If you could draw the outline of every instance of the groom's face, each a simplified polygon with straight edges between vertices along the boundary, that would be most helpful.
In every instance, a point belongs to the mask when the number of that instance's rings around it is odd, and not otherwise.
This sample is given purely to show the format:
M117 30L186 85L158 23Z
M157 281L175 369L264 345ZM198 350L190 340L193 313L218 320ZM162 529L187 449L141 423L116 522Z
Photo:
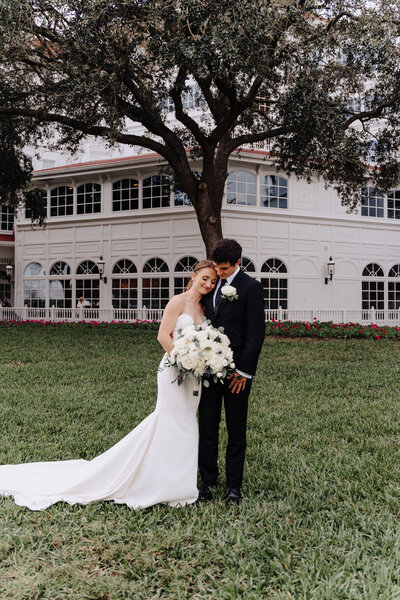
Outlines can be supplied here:
M228 262L219 263L213 262L214 267L220 279L226 279L235 272L240 263L240 258L236 263L232 264Z

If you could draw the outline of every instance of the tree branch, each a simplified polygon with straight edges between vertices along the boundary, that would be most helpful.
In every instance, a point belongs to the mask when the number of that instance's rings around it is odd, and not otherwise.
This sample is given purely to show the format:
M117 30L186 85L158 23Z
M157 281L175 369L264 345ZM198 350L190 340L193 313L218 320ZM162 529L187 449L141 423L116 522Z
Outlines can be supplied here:
M183 110L182 97L182 92L184 88L187 77L186 70L181 67L179 71L174 84L170 91L170 95L175 105L175 116L193 135L201 147L204 150L207 144L207 139L201 130L197 122L193 119Z
M129 145L137 145L145 147L156 152L168 160L172 160L171 154L168 148L159 142L148 137L121 133L104 126L89 125L83 121L65 116L48 112L42 109L14 108L4 106L0 106L0 115L9 116L17 116L26 117L44 122L52 123L58 123L64 126L80 131L85 135L91 135L95 137L103 137L111 141Z
M389 108L393 105L400 100L400 94L391 99L381 103L374 109L367 111L363 111L359 113L353 115L348 119L341 126L343 130L347 129L350 125L356 121L360 121L362 123L371 119L377 117L381 116L384 109Z
M230 153L231 152L245 144L249 144L270 139L276 137L280 135L284 135L288 133L288 128L282 125L282 126L276 128L261 132L252 134L244 134L231 139L227 146Z

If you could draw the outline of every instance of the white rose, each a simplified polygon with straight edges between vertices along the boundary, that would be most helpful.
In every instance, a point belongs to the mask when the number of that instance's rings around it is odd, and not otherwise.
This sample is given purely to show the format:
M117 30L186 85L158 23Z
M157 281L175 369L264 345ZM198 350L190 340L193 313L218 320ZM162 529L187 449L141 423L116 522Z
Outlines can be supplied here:
M174 343L174 349L176 353L184 351L186 348L186 340L183 338L178 338Z
M192 354L187 354L183 356L182 356L180 360L180 363L184 369L189 370L193 370L196 366L198 360L197 356L193 356Z
M221 294L226 297L228 298L233 296L236 295L236 288L232 286L228 285L226 285L221 288Z
M208 339L208 336L206 331L202 330L197 333L197 338L200 343L202 341Z
M211 340L207 339L200 341L200 347L203 352L214 353L216 353L218 348L217 344Z
M222 370L223 366L220 356L213 356L211 360L209 361L209 365L214 374L215 373Z

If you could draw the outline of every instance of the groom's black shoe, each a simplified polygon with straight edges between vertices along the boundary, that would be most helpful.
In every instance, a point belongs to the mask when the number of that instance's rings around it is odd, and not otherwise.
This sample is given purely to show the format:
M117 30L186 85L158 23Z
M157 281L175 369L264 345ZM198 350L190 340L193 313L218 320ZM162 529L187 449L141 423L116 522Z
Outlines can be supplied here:
M241 500L242 496L241 495L240 488L236 487L234 488L228 488L228 489L224 497L225 502L228 504L239 504Z
M200 489L199 492L197 501L203 502L211 500L213 497L211 490L209 485L203 484Z

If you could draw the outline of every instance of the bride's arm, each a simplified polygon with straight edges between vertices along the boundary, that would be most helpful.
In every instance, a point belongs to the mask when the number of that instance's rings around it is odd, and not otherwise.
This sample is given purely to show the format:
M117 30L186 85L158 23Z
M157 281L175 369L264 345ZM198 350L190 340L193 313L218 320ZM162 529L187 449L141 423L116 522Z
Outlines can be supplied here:
M166 352L169 354L173 348L172 334L178 317L182 310L184 301L177 295L172 298L168 303L164 311L160 325L157 339Z

